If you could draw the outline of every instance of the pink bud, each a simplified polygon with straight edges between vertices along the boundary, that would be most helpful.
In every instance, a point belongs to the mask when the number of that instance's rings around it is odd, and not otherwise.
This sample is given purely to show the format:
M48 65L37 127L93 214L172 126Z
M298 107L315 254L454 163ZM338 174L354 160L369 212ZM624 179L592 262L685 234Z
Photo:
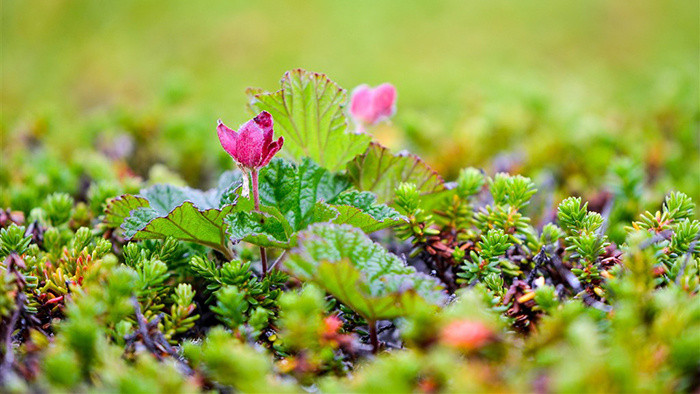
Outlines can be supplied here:
M373 88L363 84L357 87L353 92L351 97L350 112L351 116L358 122L369 125L373 125L383 120L392 117L396 110L396 98L397 94L394 86L388 83L385 83Z
M275 154L282 148L284 140L282 136L277 141L273 141L273 120L271 116L268 112L264 111L251 120L240 126L237 132L224 125L220 120L218 121L217 132L221 144L225 151L231 155L235 161L242 166L253 170L267 165Z

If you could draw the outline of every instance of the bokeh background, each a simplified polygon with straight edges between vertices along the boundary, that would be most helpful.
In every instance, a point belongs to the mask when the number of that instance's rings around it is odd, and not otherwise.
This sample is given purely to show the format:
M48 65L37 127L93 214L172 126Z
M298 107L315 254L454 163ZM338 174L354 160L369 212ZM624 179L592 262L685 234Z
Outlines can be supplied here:
M275 91L285 70L299 67L322 72L349 90L361 83L392 82L399 90L398 113L392 121L373 130L378 140L394 149L408 149L420 155L449 180L464 166L524 173L560 195L574 193L595 200L602 193L627 193L636 203L629 213L660 202L664 192L674 188L700 199L699 122L700 8L698 1L449 1L181 1L2 1L2 165L3 202L31 206L28 200L56 188L78 193L81 179L106 180L129 173L150 181L173 180L204 187L231 163L219 146L213 129L218 118L235 125L249 118L244 91L249 85Z

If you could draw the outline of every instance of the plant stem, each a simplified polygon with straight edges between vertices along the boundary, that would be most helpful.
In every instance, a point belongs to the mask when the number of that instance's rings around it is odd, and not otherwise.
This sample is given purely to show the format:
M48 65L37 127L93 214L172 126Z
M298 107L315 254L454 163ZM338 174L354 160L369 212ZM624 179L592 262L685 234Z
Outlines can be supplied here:
M6 323L0 339L0 345L3 351L0 361L0 385L2 387L11 374L14 362L14 352L12 340L12 334L21 314L22 314L26 300L26 295L22 292L26 283L23 275L16 268L17 265L24 266L20 257L13 253L5 259L4 264L6 265L8 272L16 277L16 284L15 309L8 319L0 319L1 322Z
M272 270L285 258L287 250L284 250L282 253L269 268L271 270Z
M254 168L251 172L252 189L254 200L254 204L255 210L259 212L260 210L258 179L258 170ZM266 252L264 247L260 247L260 252L262 269L262 278L266 277L267 269L267 259Z
M262 278L265 278L267 271L267 261L266 252L264 248L265 247L259 247L260 251L262 270Z
M221 246L216 248L215 249L220 252L224 255L226 259L230 261L234 259L235 257L234 253L227 247L225 246Z
M372 353L375 354L378 352L379 348L379 344L377 332L377 328L376 321L368 321L369 331L370 340L372 347Z

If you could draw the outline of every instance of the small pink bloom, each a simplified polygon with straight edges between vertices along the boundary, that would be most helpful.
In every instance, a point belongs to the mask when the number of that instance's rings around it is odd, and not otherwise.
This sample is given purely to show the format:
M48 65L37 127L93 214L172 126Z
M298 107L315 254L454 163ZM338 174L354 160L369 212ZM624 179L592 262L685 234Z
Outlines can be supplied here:
M353 92L351 98L350 113L357 122L363 123L369 125L373 125L383 120L391 117L396 111L396 98L397 94L394 86L388 83L385 83L373 88L363 84L357 87Z
M465 320L461 320L450 323L442 330L441 337L442 342L448 345L462 350L469 351L480 348L491 341L494 335L493 331L484 324L480 322Z
M273 121L271 116L268 112L263 111L254 118L241 126L237 132L225 126L219 119L217 129L217 133L224 150L231 155L236 162L243 167L253 170L263 167L268 164L274 155L282 148L284 140L282 136L277 141L273 141Z

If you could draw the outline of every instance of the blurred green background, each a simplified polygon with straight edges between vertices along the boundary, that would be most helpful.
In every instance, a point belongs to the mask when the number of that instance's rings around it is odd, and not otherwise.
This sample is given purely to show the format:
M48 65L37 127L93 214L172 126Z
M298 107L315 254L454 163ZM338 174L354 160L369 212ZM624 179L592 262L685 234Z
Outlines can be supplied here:
M38 159L27 160L27 150L60 163L78 162L123 141L118 136L128 134L136 144L126 157L127 170L146 177L158 163L181 175L187 183L201 186L230 164L213 133L216 118L235 125L249 118L244 91L249 85L275 91L284 71L298 67L325 73L348 90L361 83L393 82L399 91L398 112L392 123L374 130L379 140L395 149L411 149L450 179L465 165L524 173L540 180L552 179L560 192L591 195L607 184L615 168L641 171L654 200L673 187L700 198L700 162L698 158L700 16L699 1L549 1L527 2L497 1L206 1L2 1L2 90L3 186L31 182Z

